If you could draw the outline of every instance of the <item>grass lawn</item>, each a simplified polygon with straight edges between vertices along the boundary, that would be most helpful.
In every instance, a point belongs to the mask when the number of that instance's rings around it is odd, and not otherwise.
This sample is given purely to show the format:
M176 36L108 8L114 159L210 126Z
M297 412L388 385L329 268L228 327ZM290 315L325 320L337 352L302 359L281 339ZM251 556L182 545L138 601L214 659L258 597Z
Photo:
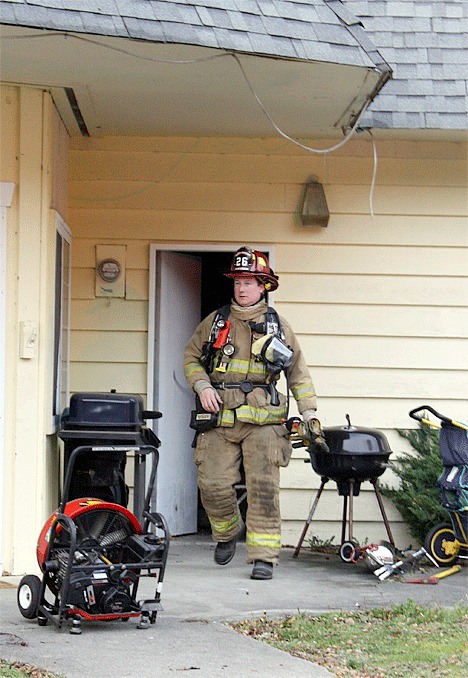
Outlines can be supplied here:
M468 676L468 606L458 606L454 608L423 607L410 600L403 604L389 608L328 613L315 616L302 614L276 619L265 617L247 620L230 625L236 630L292 654L319 664L338 676L357 676L373 678L406 677L408 673L419 678L439 676L463 677Z
M21 662L9 662L0 658L0 677L5 678L61 678L55 674Z

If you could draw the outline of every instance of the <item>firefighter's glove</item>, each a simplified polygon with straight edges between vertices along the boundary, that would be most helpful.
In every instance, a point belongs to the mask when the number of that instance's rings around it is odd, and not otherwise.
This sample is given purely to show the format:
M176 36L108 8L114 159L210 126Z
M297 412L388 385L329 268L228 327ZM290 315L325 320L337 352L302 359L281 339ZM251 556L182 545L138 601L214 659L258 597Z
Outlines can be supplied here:
M303 440L305 445L312 448L315 451L319 453L329 453L329 448L325 440L320 421L316 418L311 418L306 422L301 422L298 427L298 434Z
M296 436L297 434L298 424L302 423L300 418L298 417L290 417L289 419L285 420L283 420L283 423L286 428L291 435Z
M297 448L304 447L304 443L301 437L298 432L298 426L303 423L299 417L291 417L287 420L283 420L284 425L290 435L291 444L293 448Z

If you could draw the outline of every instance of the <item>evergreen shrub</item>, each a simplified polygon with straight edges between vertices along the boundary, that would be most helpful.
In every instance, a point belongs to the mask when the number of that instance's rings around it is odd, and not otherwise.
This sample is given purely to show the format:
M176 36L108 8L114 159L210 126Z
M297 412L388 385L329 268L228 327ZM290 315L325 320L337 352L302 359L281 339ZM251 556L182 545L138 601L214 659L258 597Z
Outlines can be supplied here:
M403 453L396 459L392 461L392 469L400 480L399 487L391 487L386 484L378 484L382 494L392 500L398 510L405 521L411 534L418 541L414 546L422 546L430 529L441 522L450 522L449 514L441 505L439 490L434 486L442 471L443 467L439 451L439 431L421 423L419 429L403 430L398 430L399 435L408 440L415 452L410 453Z

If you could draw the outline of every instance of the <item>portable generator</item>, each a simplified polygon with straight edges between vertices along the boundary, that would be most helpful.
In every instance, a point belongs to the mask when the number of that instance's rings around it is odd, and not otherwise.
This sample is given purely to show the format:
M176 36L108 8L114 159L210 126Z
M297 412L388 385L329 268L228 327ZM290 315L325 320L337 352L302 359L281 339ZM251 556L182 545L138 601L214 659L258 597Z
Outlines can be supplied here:
M25 575L19 584L17 600L20 613L28 619L37 619L39 625L44 626L50 621L60 628L65 620L72 620L71 633L80 634L82 620L98 621L127 620L134 616L139 618L138 628L146 628L156 621L157 612L162 609L160 601L170 537L166 521L161 514L151 511L150 506L158 466L160 441L145 424L145 419L162 417L160 412L144 410L140 396L112 393L80 393L73 395L59 435L65 444L65 469L61 504L47 520L38 538L36 556L43 576ZM134 457L134 512L127 509L128 491L123 474L128 454ZM156 578L154 598L137 600L139 580L143 576ZM146 457L153 459L148 485L144 492Z

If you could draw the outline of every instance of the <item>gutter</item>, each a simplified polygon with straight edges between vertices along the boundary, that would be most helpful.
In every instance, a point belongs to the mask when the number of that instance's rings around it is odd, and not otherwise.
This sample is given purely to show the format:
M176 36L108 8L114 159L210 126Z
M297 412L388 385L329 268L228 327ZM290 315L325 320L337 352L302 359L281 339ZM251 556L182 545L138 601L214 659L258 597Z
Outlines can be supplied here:
M354 100L342 115L335 125L348 129L354 126L359 117L365 112L387 82L393 77L393 73L392 69L382 56L374 44L369 38L365 30L364 25L361 20L354 15L345 5L341 0L324 0L324 2L346 28L367 55L374 62L375 70L380 76L373 90L359 106L359 110L353 110L359 99L357 96ZM346 117L347 119L344 125L340 125Z

